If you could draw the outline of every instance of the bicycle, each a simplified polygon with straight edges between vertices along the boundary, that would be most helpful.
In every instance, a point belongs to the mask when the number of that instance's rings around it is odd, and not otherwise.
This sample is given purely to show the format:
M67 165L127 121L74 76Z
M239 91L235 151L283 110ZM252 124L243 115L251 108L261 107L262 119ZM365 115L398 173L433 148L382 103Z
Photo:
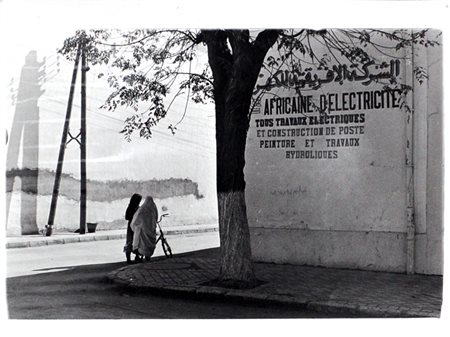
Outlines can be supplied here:
M164 234L161 228L160 223L162 221L163 217L165 217L169 215L168 213L165 213L161 215L159 221L157 221L158 229L159 227L160 234L157 240L156 241L155 245L157 245L158 242L161 241L162 246L165 256L169 258L172 258L172 252L171 248L168 243L164 236Z

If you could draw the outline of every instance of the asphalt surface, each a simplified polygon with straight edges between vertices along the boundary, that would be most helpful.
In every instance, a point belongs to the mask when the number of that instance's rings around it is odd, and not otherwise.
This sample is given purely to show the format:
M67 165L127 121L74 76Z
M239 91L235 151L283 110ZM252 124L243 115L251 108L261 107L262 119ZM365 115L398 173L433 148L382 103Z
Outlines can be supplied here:
M330 315L283 305L226 301L175 296L164 293L159 294L121 286L110 282L106 275L126 265L124 262L82 265L67 265L47 270L40 268L38 273L7 278L7 295L9 318L14 319L159 319L163 318L192 319L203 318L207 319L228 318L299 318L342 317L338 314ZM178 257L194 257L201 258L217 256L218 248L213 248L178 255ZM155 261L164 260L164 257L157 257ZM109 242L100 242L98 248ZM70 249L69 245L65 245L60 248ZM79 243L78 246L87 245L87 243ZM21 249L22 253L28 249ZM42 253L41 257L46 258Z
M27 248L6 249L7 265L6 276L10 277L52 272L53 271L62 271L69 267L97 264L106 264L120 262L125 260L125 256L123 252L123 247L125 243L125 238L121 239L99 240L74 243L56 244L36 246L32 246ZM204 233L197 233L167 236L167 239L173 250L174 254L177 254L217 247L219 246L218 232L206 232ZM154 256L162 256L163 254L160 243L156 248ZM97 234L105 237L105 232Z
M68 240L63 237L42 238L42 236L9 238L10 248L19 242L24 248L7 249L7 299L11 318L86 318L90 308L99 308L89 316L97 318L138 318L168 317L173 318L302 317L440 317L443 293L443 276L414 275L264 263L255 263L256 276L262 282L257 288L245 290L221 288L210 283L218 274L217 248L219 244L217 232L192 228L179 235L166 235L176 256L172 259L161 258L162 252L159 244L151 263L129 265L123 264L124 257L122 250L124 239L118 240L115 233L105 232L85 235L82 242L73 243L73 235L63 234ZM157 303L168 310L163 313L156 310L137 310L145 298L152 298L151 303ZM132 301L127 302L115 297L118 293ZM250 313L238 311L245 307L252 308ZM207 309L210 303L217 305L217 310ZM119 311L129 308L126 314ZM259 308L270 308L267 312ZM207 303L204 307L198 303Z

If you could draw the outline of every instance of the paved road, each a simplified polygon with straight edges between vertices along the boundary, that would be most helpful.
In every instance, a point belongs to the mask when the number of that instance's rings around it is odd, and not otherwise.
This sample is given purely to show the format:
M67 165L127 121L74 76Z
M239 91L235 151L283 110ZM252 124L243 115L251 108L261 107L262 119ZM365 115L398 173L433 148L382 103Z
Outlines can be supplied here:
M271 306L237 303L225 303L194 298L176 298L161 294L141 293L109 283L106 278L106 274L124 265L121 249L124 243L119 240L59 245L35 248L11 249L7 252L8 273L7 284L7 296L9 317L15 319L98 319L199 318L277 318L310 317L330 317L292 307ZM177 253L192 251L189 256L203 257L217 255L218 251L217 247L218 243L217 232L179 237L168 237L169 242Z
M88 242L57 245L18 249L7 249L6 255L7 261L7 277L12 277L67 270L68 265L69 267L85 265L113 263L125 261L125 256L123 252L124 240L109 240L107 241L92 241ZM167 240L171 247L174 254L178 254L193 251L217 247L219 246L219 238L217 232L186 235L167 236ZM154 256L164 256L160 245L158 243Z

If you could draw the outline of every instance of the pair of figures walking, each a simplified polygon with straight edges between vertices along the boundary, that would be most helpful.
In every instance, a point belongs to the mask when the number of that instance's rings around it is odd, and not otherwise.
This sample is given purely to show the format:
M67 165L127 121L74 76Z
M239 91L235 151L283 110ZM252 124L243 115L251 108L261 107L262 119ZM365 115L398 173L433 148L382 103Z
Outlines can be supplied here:
M156 227L158 216L158 211L152 197L149 196L145 197L143 204L139 206L143 196L135 193L131 198L125 214L125 219L128 220L126 243L124 249L126 255L127 263L132 263L131 254L135 253L135 262L142 262L144 257L147 262L154 252L156 244Z

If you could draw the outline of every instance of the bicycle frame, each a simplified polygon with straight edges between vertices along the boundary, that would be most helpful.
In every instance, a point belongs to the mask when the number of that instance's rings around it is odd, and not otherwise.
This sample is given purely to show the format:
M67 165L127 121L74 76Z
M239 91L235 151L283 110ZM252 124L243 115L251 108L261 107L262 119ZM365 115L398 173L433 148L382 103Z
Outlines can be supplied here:
M157 225L159 229L160 233L155 245L160 241L165 255L167 257L172 257L172 253L171 248L168 243L164 236L164 234L161 228L160 223L161 222L163 217L168 216L168 213L166 213L161 215L159 221L157 221Z

